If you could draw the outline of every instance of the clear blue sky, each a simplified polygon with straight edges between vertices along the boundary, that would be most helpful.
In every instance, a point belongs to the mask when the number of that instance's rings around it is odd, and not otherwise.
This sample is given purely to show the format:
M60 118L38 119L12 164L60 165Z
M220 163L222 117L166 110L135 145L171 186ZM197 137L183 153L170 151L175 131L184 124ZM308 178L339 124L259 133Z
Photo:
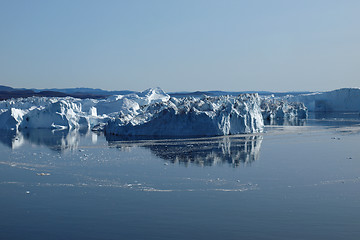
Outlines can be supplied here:
M360 87L360 0L354 0L261 0L236 1L226 0L149 0L107 1L25 0L0 0L0 85L7 85L15 87L42 88L93 87L93 88L142 90L151 87L159 86L166 91L219 90L263 90L280 91L303 90L330 90L342 87Z

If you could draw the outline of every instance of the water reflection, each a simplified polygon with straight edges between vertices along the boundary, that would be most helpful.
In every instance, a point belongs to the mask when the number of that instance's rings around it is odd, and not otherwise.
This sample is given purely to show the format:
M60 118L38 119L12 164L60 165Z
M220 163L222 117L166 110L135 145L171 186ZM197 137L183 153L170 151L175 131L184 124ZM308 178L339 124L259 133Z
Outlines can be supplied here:
M356 124L359 124L360 118L360 112L308 112L308 119L297 119L299 118L285 119L281 118L277 119L264 119L264 124L271 126L330 126L337 127L348 126Z
M232 136L208 138L188 139L147 140L137 141L125 141L120 138L117 139L113 136L107 136L107 139L111 147L115 147L126 151L134 147L142 147L150 150L156 156L166 161L174 164L178 164L186 166L190 164L195 164L201 166L210 166L222 164L229 164L235 167L242 165L248 165L258 159L263 137L259 135L250 135L246 136L242 135L240 136Z
M16 149L20 147L25 143L23 135L19 134L15 131L6 131L2 130L1 132L0 130L0 142L9 147L13 149Z
M67 130L55 131L47 129L27 129L20 132L12 131L5 131L1 132L0 142L9 147L13 149L17 149L26 143L26 142L40 146L45 146L52 150L60 152L67 150L74 150L78 148L81 136L87 134L87 132L77 131L71 131Z
M139 147L149 149L152 154L168 162L187 166L191 164L202 166L211 166L221 164L229 164L235 167L242 165L248 165L258 159L261 145L263 137L259 135L240 135L236 136L232 136L205 138L177 139L132 140L121 138L114 136L106 136L109 146L118 148L124 151ZM40 146L44 146L54 151L59 152L69 151L78 149L80 145L80 140L85 137L89 138L93 144L96 144L98 137L95 133L64 130L56 131L45 129L28 129L20 132L10 131L1 132L0 137L0 142L12 149L16 149L26 144L30 144Z
M272 125L289 126L306 126L307 120L305 119L294 118L290 119L279 118L277 119L264 119L264 124L267 125Z
M311 112L310 114L309 112L309 117L313 118L314 119L321 120L325 119L330 120L359 120L360 118L360 113L358 112Z
M73 150L78 148L80 137L78 133L74 131L63 130L61 131L53 131L45 129L40 129L35 131L23 131L21 132L26 140L34 144L41 146L46 146L55 151Z
M338 128L358 126L360 123L360 114L357 112L311 112L313 113L309 113L309 116L308 125L313 126L333 127Z

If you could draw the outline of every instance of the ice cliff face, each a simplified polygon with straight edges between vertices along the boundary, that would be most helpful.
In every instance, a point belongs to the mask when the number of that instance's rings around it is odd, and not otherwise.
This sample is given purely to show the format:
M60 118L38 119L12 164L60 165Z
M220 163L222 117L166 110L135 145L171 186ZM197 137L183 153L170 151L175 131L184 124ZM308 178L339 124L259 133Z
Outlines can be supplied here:
M110 119L105 116L94 116L94 110L96 112L95 108L90 108L85 113L82 108L82 100L68 97L66 98L34 98L20 99L0 102L1 109L0 112L0 129L10 130L33 129L74 129L89 128L99 122L104 122Z
M289 96L285 99L289 101L303 102L307 108L311 111L318 112L344 112L348 111L353 112L360 112L360 88L344 88L337 90L326 92L307 94L295 96Z
M263 121L259 105L259 98L257 94L245 94L238 97L223 96L218 97L186 98L179 99L173 98L166 102L157 103L149 105L145 105L141 108L136 113L122 114L118 117L109 121L105 128L105 133L110 134L128 136L205 136L224 135L261 132L263 129Z
M17 129L18 126L21 121L22 121L24 113L22 110L10 107L9 109L1 109L0 114L0 129L10 130L13 129Z
M22 121L20 122L19 127L20 129L33 128L70 128L68 129L87 128L89 125L89 118L82 113L81 108L81 103L77 103L72 101L72 99L68 99L64 100L63 99L56 101L43 108L36 108L32 110L25 114Z

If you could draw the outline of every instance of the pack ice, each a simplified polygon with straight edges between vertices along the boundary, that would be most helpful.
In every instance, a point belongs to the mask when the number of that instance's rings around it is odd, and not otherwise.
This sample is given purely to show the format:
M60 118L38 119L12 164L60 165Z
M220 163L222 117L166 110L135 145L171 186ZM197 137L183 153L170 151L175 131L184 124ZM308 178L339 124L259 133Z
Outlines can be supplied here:
M0 129L13 130L34 129L80 129L103 130L108 134L131 136L203 136L224 135L244 133L255 133L263 131L263 114L268 113L279 117L282 110L285 116L288 113L300 115L300 111L296 111L287 105L277 103L263 104L264 109L260 109L261 100L257 94L244 94L237 96L202 97L172 98L158 87L134 94L112 96L101 100L95 99L57 98L35 97L6 100L0 102Z

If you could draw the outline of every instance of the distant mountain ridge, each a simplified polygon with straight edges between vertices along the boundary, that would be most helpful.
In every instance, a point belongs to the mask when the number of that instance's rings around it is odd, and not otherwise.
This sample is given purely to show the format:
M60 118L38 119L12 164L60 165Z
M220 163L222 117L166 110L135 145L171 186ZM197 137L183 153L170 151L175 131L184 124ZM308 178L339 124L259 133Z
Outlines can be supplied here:
M109 91L101 89L87 88L70 88L60 89L55 88L51 89L44 89L40 91L51 91L60 92L68 94L80 93L91 94L108 96L113 95L124 95L134 93L136 93L136 91L125 90L117 91Z
M12 98L22 98L35 96L42 97L64 97L68 96L82 99L87 98L105 98L112 95L123 95L128 94L135 93L135 91L123 90L125 91L109 91L100 89L86 88L75 88L55 89L57 88L49 89L32 89L18 88L14 88L7 86L0 85L0 100L4 100Z

